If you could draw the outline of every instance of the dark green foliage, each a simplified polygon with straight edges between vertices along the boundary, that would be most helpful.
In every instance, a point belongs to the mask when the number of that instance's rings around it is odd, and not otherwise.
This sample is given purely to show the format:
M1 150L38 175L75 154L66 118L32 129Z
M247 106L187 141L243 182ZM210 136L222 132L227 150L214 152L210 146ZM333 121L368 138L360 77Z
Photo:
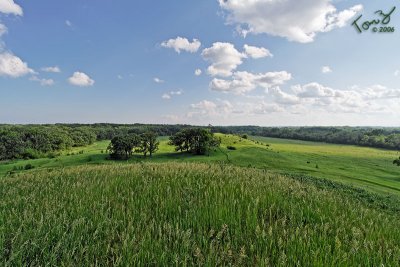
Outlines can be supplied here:
M134 152L141 153L146 157L149 153L150 157L158 150L159 143L157 140L157 135L153 132L147 132L140 135L140 136L134 133L117 136L112 139L110 144L107 149L110 153L111 159L128 159L132 156Z
M241 138L246 139L248 139L248 135L246 134L245 134L241 136Z
M185 129L170 137L170 141L169 144L175 146L177 151L183 151L190 152L196 155L202 155L209 154L210 151L220 146L221 141L217 138L214 135L211 131L203 128L189 128Z
M138 152L141 152L146 158L147 154L149 154L151 158L153 154L154 153L158 150L159 142L157 141L157 137L156 133L149 131L150 132L143 133L140 137L139 148Z
M394 160L393 163L394 164L398 166L400 166L400 156L399 159Z
M383 128L361 127L269 127L247 126L240 126L222 127L214 126L212 131L216 132L236 134L249 134L255 136L273 137L278 138L291 139L309 141L323 142L339 144L344 144L366 146L371 147L391 149L400 149L400 128Z
M46 156L53 157L53 153L73 147L89 145L96 141L96 134L93 128L87 127L70 127L58 125L41 125L35 126L31 125L21 126L12 126L6 125L0 127L0 160L19 159L32 159L41 158Z
M139 146L141 141L138 135L134 134L127 134L125 135L117 136L112 139L110 144L107 149L109 151L111 158L116 159L127 159L131 157L133 153L135 148Z
M236 147L232 146L227 146L227 149L230 150L236 150Z
M24 169L27 170L34 169L35 168L32 164L28 164L26 165L25 165Z

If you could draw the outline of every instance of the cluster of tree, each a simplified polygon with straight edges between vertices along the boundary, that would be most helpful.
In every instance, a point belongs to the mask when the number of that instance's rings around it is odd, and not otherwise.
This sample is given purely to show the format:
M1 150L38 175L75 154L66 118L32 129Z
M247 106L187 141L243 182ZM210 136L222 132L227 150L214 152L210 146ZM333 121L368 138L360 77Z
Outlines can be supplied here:
M83 146L91 144L96 140L96 135L92 128L86 127L78 127L74 128L63 126L6 126L0 126L0 160L38 158L46 156L54 152L72 147Z
M170 137L170 141L169 144L175 146L176 151L186 152L190 152L196 155L202 155L209 154L210 151L220 146L221 140L215 137L213 133L209 130L204 128L187 128L180 131L174 135Z
M110 157L114 159L128 159L135 153L142 153L146 158L149 153L150 158L158 149L159 143L157 140L157 134L153 132L146 132L139 135L137 134L127 134L119 135L113 138L112 139L110 144L107 149L110 153Z

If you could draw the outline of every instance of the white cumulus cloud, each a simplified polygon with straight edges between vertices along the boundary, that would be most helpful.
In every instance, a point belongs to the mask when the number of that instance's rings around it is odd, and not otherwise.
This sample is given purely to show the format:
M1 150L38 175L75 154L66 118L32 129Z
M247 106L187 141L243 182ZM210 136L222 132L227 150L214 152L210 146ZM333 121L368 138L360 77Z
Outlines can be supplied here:
M244 62L241 60L247 56L240 52L235 48L233 44L229 43L216 42L209 48L207 48L202 51L202 55L203 59L211 63L211 64L208 68L208 73L213 76L221 76L226 77L232 75L232 71L236 69L240 65Z
M167 41L162 42L161 45L163 47L170 48L174 49L178 54L182 51L193 53L197 52L201 45L200 41L196 39L193 39L191 43L187 38L183 38L178 36L178 37L174 39L170 39Z
M305 43L312 42L318 33L330 31L336 28L344 27L358 12L362 10L362 5L357 5L345 10L339 12L333 4L331 0L238 0L219 0L220 7L228 13L227 22L231 24L237 24L241 32L244 36L248 33L259 34L263 33L286 38L291 41Z
M86 87L94 85L95 81L92 79L86 74L82 72L75 72L68 80L70 84L77 86L84 87Z
M244 46L244 51L246 55L252 58L257 59L267 57L273 57L273 54L267 49L263 47L260 47L250 46L246 44Z
M57 66L53 66L55 67L44 67L40 69L44 72L56 73L60 73L61 71L59 67Z
M10 14L21 16L23 15L23 11L21 7L12 0L0 0L0 11L1 13Z
M5 52L5 53L0 54L0 76L8 76L14 78L20 77L35 72L27 66L29 65L23 61L18 57L9 52Z
M269 89L269 88L284 84L287 81L291 80L292 77L291 74L285 71L275 72L270 72L254 74L249 72L244 71L242 72L235 72L230 80L221 79L215 78L211 81L209 86L211 90L225 92L229 92L237 94L243 94L253 90L259 87L265 89Z
M190 105L191 110L188 114L187 112L187 117L191 118L194 117L201 117L206 118L220 116L224 117L232 113L233 111L233 106L230 102L226 100L222 100L218 99L219 100L215 101L204 100L197 103L193 104Z

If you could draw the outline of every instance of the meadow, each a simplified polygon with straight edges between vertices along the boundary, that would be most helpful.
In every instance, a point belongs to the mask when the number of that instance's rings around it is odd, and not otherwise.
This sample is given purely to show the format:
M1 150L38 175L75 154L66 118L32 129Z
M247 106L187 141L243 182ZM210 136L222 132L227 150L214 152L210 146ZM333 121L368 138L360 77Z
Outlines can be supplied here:
M400 168L391 163L399 152L379 149L259 137L242 138L238 136L218 134L222 141L221 147L204 156L176 152L168 143L168 137L160 137L160 149L151 159L137 155L126 161L109 161L106 149L110 141L97 142L89 146L70 149L53 158L1 162L0 169L0 263L5 266L209 266L398 266L400 262L400 188L398 184Z
M347 195L308 184L277 174L272 174L260 169L237 167L222 164L200 163L169 163L118 164L93 166L82 166L25 172L15 176L3 178L0 183L0 246L2 250L0 261L5 266L187 266L397 266L400 260L400 226L398 214L369 206Z
M313 142L259 137L251 137L244 139L237 136L218 134L222 141L221 148L207 156L194 156L189 154L175 152L173 147L168 145L168 137L160 137L160 149L152 159L144 159L140 154L123 163L147 162L211 162L218 163L223 162L237 166L261 168L273 173L316 177L335 181L367 190L375 193L400 195L400 168L392 164L393 160L399 157L399 151L344 145L337 145ZM10 172L25 172L24 167L29 164L35 167L34 171L38 169L63 167L87 164L112 164L116 162L108 160L107 147L110 141L100 141L90 146L75 148L64 152L56 158L45 158L41 159L12 161L0 164L0 176L4 176ZM227 146L233 146L237 150L228 150Z

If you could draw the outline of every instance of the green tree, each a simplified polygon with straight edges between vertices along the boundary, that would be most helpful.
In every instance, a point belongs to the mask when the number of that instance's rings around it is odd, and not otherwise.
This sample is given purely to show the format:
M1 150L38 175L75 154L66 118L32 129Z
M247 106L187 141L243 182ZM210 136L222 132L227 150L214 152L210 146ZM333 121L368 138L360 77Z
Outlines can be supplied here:
M109 151L111 158L116 159L129 159L132 155L134 151L135 148L139 146L141 141L139 137L140 136L138 136L134 134L129 134L131 135L123 135L117 136L112 139L110 144L107 149Z
M397 164L395 165L400 166L400 156L399 159L394 160L393 163L393 164Z
M170 137L170 144L175 146L176 151L183 151L185 150L194 154L199 155L204 155L209 153L213 149L220 145L220 140L216 138L210 130L201 128L189 128L185 129Z
M159 143L157 140L157 135L153 132L149 131L142 134L141 137L139 150L146 158L147 154L149 154L151 158L153 154L154 153L158 150L159 144Z

